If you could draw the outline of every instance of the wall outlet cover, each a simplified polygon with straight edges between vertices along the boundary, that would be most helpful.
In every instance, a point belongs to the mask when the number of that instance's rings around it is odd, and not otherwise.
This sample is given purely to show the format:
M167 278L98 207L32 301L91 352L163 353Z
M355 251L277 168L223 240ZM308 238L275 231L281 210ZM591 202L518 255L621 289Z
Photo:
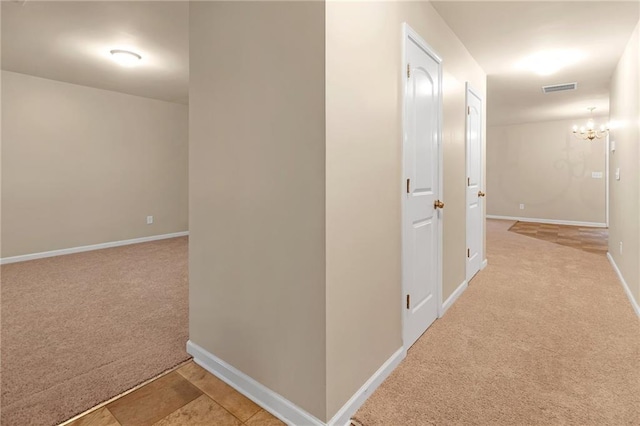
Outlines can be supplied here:
M525 205L524 204L520 204L519 207L519 209L523 210L524 208L525 210Z
M147 216L147 218L146 223L149 224L153 224L154 219L153 216Z

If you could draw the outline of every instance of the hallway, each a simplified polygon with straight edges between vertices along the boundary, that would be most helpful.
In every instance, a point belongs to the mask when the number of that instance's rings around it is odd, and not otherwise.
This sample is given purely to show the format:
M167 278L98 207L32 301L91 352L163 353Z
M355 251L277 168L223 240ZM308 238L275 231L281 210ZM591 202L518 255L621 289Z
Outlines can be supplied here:
M488 424L583 424L640 424L640 324L613 269L605 257L510 232L513 221L487 220L488 267L474 278L466 291L453 307L424 334L408 352L408 356L353 417L364 426L399 424L415 425Z

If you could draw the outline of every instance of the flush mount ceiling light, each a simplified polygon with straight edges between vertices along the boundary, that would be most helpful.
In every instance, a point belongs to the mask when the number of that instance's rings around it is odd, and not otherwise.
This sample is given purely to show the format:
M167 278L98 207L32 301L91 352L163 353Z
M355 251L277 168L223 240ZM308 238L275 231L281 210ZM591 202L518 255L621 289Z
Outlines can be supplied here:
M593 141L595 139L600 139L606 135L609 131L609 128L607 124L602 124L598 131L595 127L593 119L593 111L597 108L591 107L586 109L590 111L591 116L586 125L578 128L577 124L573 126L573 135L580 139Z
M131 51L119 49L110 50L111 56L114 60L121 65L129 67L136 65L142 58L139 54Z

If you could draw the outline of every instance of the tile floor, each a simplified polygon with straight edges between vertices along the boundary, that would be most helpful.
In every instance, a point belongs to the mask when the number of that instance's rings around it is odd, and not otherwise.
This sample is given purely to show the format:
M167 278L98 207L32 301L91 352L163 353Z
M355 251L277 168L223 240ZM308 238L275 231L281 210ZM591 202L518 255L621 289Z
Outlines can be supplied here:
M202 425L237 426L241 425L254 426L282 426L282 422L241 394L191 361L177 369L83 416L68 424L68 426L177 426L195 426Z
M592 253L606 255L608 248L608 228L585 227L561 225L545 224L524 222L518 221L509 230L509 231L547 241Z

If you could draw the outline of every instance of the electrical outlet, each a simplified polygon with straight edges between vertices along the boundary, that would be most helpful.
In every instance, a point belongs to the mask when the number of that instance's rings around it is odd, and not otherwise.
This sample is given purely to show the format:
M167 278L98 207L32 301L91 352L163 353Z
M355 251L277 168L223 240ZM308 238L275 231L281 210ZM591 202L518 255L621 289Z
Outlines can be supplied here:
M520 204L519 207L519 209L523 210L525 209L525 205L524 204Z
M154 219L153 216L147 216L146 222L149 226L149 224L153 224Z
M619 243L619 252L622 256L623 250L623 243L621 240Z

